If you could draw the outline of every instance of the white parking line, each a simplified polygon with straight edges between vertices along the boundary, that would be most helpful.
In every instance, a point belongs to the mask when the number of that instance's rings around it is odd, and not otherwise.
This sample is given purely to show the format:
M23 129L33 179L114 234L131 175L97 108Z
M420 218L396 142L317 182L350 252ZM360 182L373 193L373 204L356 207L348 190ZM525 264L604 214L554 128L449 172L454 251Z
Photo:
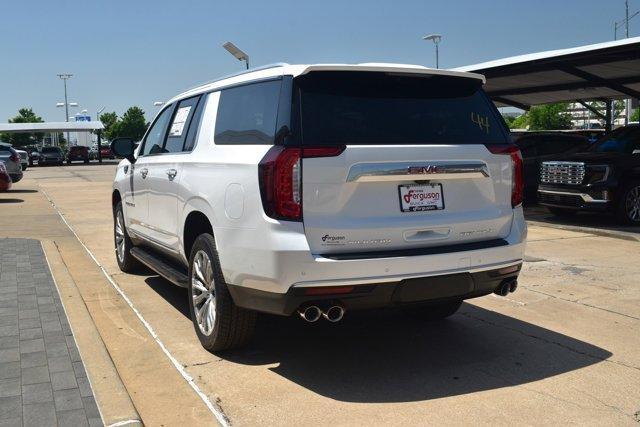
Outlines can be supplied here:
M43 194L51 204L62 220L100 269L109 282L122 297L133 311L174 366L182 376L199 396L221 425L227 427L229 423L226 417L210 400L206 395L198 386L190 375L186 371L180 363L170 352L161 340L151 325L146 320L120 287L114 281L87 246L82 241L51 198L44 189L40 188Z

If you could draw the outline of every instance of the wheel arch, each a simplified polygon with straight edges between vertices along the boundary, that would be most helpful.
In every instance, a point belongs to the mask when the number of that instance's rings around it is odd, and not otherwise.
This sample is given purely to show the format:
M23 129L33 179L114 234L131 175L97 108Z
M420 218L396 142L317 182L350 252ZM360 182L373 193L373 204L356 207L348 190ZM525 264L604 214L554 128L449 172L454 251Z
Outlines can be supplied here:
M181 250L185 262L188 264L191 249L198 235L207 232L213 235L215 240L215 234L214 230L215 222L211 206L203 198L194 198L187 201L181 217L181 228L180 232Z

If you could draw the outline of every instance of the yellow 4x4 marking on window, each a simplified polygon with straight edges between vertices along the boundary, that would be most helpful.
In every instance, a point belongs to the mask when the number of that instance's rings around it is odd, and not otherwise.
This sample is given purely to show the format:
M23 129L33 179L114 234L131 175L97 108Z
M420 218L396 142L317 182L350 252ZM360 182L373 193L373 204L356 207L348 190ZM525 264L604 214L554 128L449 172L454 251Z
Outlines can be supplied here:
M479 114L472 112L471 113L471 121L479 126L481 130L484 130L488 135L489 131L489 118L486 116L482 116Z

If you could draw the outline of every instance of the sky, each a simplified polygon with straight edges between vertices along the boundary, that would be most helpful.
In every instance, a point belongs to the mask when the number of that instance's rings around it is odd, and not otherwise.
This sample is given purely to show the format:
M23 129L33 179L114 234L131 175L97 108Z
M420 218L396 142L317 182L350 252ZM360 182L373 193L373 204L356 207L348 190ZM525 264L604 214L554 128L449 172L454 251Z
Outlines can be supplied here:
M217 77L243 70L244 65L220 47L225 41L232 41L250 55L252 67L277 62L300 63L323 63L395 62L435 66L434 44L421 40L424 34L441 33L443 37L440 47L440 66L444 69L522 54L577 46L613 40L613 23L624 17L624 0L438 0L368 0L270 0L225 1L203 0L96 0L84 1L52 0L1 0L0 5L0 121L14 117L20 107L30 107L46 121L62 121L65 117L64 108L56 108L56 103L64 101L63 83L55 74L74 73L68 84L69 102L78 102L79 108L71 108L70 116L85 108L92 117L101 107L121 115L131 105L141 106L149 121L159 110L152 103L168 99L184 90ZM630 36L640 35L639 17L631 22ZM640 0L630 0L630 11L640 10Z

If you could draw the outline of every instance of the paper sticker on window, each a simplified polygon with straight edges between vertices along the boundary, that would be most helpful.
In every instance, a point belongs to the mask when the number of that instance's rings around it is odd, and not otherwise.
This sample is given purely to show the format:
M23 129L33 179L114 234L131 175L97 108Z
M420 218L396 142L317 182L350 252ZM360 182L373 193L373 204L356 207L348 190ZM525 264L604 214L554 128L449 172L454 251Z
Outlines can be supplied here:
M479 126L480 129L485 131L488 135L489 133L489 118L485 116L484 117L477 113L475 113L471 112L471 121Z
M183 130L191 108L191 106L186 106L178 109L175 115L169 134L169 136L174 137L178 137L182 136Z

